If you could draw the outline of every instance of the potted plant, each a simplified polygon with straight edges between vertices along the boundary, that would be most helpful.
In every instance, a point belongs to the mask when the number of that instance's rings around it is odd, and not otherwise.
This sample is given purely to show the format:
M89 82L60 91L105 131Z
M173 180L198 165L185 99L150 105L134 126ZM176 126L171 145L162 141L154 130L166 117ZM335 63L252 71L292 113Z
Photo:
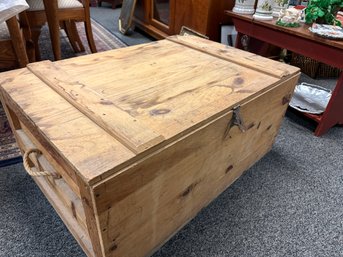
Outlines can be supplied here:
M309 4L305 10L305 19L306 23L311 23L315 22L318 23L334 25L341 26L342 23L337 19L336 20L336 15L340 8L343 8L343 0L311 0Z

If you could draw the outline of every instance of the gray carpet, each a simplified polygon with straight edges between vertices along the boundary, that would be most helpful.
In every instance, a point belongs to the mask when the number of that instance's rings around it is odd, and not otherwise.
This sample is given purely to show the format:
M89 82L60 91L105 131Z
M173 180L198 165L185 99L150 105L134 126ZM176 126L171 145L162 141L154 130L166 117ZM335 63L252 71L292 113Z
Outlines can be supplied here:
M127 35L123 35L123 34L119 32L118 25L118 21L120 14L121 10L120 8L112 9L110 7L111 5L103 1L102 6L103 7L90 8L92 18L93 17L99 23L105 27L115 35L128 45L133 45L151 42L152 39L148 38L147 39L147 35L143 35L140 33L131 29L129 34Z
M343 128L339 127L332 128L328 133L319 138L312 136L312 124L293 112L288 112L272 150L249 170L229 188L207 207L202 210L195 218L153 255L155 257L189 257L274 256L329 256L343 256L343 159ZM85 255L40 191L23 169L21 164L0 168L0 257L80 257ZM335 80L318 80L314 83L330 87L334 86ZM314 82L304 75L301 81ZM96 13L92 7L92 14Z

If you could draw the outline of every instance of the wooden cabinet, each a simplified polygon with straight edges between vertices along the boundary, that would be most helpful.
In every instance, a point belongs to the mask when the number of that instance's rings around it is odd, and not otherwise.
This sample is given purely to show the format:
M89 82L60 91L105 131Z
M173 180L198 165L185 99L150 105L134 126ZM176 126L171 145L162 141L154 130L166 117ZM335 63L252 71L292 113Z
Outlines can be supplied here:
M182 26L185 26L207 36L212 40L219 41L220 37L220 24L231 24L231 19L224 15L224 10L231 10L234 5L234 0L137 0L134 16L134 24L139 28L158 39L164 38L170 35L179 34Z

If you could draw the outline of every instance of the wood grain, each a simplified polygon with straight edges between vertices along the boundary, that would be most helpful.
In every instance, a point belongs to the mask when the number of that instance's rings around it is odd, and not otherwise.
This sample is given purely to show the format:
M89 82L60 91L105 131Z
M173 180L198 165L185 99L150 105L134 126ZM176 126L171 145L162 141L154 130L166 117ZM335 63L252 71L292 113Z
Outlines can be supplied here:
M141 152L163 141L163 137L150 130L149 128L139 123L140 122L121 110L116 106L114 102L87 86L87 82L85 83L80 80L75 80L60 67L56 64L49 61L45 61L37 63L29 64L28 69L39 78L61 95L70 103L110 134L135 153Z
M107 256L147 256L157 247L192 218L202 208L233 182L248 168L265 154L271 147L280 125L287 106L284 100L289 98L293 91L294 85L298 77L296 76L287 81L281 86L279 85L258 97L241 106L241 116L247 127L247 131L243 133L236 127L231 128L228 138L223 140L223 135L232 116L232 112L227 113L208 124L150 156L146 159L131 166L118 175L96 185L94 190L102 235Z
M60 179L55 183L43 177L32 177L55 209L73 235L86 253L88 257L95 257L92 244L89 237L87 227L85 224L85 216L81 201L76 195L72 193L69 187ZM24 151L30 148L34 148L36 147L28 136L21 130L16 130L15 133L18 144L21 148ZM39 156L38 160L44 169L52 172L56 172L44 156Z
M299 74L299 69L201 39L190 37L174 37L167 40L52 63L44 62L31 65L28 68L0 74L0 92L12 129L22 131L43 154L45 159L54 170L62 175L62 185L36 179L45 194L62 217L87 254L96 257L113 257L117 256L134 257L148 256L234 181L270 149L276 136ZM245 132L232 125L232 109L240 105L240 116L246 128ZM148 146L140 148L145 142L150 142ZM27 149L23 144L19 144L22 149Z
M96 180L104 173L110 171L115 167L120 167L123 161L128 160L135 156L132 152L98 126L75 108L48 86L26 69L1 73L0 86L6 90L1 90L4 100L10 108L19 118L22 121L42 147L40 150L44 151L45 156L54 156L50 160L56 169L61 166L76 183L77 177L81 178L87 183L91 180Z

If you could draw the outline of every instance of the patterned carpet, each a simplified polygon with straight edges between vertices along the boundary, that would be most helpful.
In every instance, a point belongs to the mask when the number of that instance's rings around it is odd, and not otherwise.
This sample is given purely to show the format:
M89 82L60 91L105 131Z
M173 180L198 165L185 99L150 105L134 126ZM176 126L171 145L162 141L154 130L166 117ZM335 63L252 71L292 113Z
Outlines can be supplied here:
M21 161L21 154L18 148L17 147L15 140L11 131L9 127L7 119L1 103L0 104L0 167L11 164Z
M2 105L0 104L0 167L12 164L21 161L21 154L16 145L14 137L9 127ZM127 45L108 31L98 23L92 20L93 35L98 52L119 48L126 47ZM83 23L78 23L77 26L80 37L84 45L86 52L75 54L64 31L61 29L61 39L62 59L70 58L81 55L90 54L90 50L88 46ZM39 43L40 47L42 60L53 60L53 55L51 47L49 32L47 26L43 27L43 28Z

